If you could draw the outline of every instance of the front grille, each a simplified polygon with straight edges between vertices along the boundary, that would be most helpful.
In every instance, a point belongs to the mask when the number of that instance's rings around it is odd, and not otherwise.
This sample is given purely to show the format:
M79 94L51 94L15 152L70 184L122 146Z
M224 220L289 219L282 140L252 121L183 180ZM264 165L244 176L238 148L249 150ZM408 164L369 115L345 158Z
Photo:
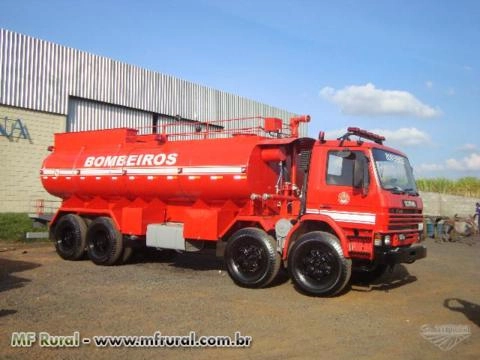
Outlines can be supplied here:
M413 230L418 231L418 224L423 222L423 218L422 211L417 209L395 208L389 209L389 213L388 230L399 231Z

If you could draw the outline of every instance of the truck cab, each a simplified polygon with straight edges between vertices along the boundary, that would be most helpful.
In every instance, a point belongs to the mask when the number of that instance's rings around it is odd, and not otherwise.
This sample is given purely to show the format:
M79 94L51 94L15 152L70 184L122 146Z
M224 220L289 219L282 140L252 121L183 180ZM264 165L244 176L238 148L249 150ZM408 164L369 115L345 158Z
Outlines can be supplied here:
M319 239L324 237L326 243L332 243L331 235L338 239L342 254L354 274L362 280L371 281L383 274L386 269L400 263L411 263L426 256L426 248L418 243L423 239L423 218L422 213L423 203L417 191L412 168L405 154L383 145L384 137L356 128L349 128L345 135L336 140L325 141L322 134L312 147L310 164L307 170L308 182L305 190L305 204L299 226L301 230L294 237L297 243L298 238L314 231ZM305 269L298 269L300 275L293 273L292 277L299 287L308 292L315 292L314 284L309 282ZM327 269L335 266L335 262L323 261L319 258L317 262L319 267L311 272L324 273ZM293 245L288 252L299 251ZM290 265L294 270L296 265L291 261ZM315 248L311 240L310 249ZM290 253L289 258L296 257Z

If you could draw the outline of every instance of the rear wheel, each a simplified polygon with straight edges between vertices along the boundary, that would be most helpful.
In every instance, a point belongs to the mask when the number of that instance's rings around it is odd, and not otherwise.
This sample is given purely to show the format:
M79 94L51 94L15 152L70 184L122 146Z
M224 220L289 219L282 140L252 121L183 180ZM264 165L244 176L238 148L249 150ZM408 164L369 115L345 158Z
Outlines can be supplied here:
M86 240L87 226L84 220L79 216L75 214L66 214L59 219L54 228L54 241L56 250L60 257L66 260L80 260L84 255L86 247Z
M88 255L93 262L98 265L113 265L121 258L123 251L123 239L122 235L118 230L110 217L98 217L90 223L87 233L87 243Z
M329 233L318 231L314 231L306 234L300 237L293 245L289 253L288 262L288 267L289 273L297 289L307 294L321 296L332 296L337 294L343 290L350 279L351 273L351 260L345 258L338 238Z
M280 255L276 250L276 241L264 231L256 228L246 228L238 231L228 240L225 251L225 261L228 272L233 281L238 285L243 287L254 288L264 287L271 283L278 274L281 264L281 259Z

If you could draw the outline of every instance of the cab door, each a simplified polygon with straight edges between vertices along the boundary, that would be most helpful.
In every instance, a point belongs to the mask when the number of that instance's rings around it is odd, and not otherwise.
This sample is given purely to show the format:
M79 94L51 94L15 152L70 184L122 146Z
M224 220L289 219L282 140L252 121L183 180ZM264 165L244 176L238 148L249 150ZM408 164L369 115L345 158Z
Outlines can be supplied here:
M371 183L372 175L372 167L365 153L361 150L351 150L344 148L333 148L327 149L317 148L316 156L312 156L312 162L326 165L318 167L319 171L315 171L315 166L310 168L307 204L307 213L314 213L329 216L343 227L358 228L372 227L376 222L376 215L370 210L374 208L373 199L378 198L373 195Z

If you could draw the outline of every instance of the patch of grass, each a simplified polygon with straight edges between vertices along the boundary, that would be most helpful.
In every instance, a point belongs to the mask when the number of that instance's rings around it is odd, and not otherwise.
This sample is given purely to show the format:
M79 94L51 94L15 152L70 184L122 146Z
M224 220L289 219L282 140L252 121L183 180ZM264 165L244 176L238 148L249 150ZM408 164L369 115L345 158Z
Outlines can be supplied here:
M444 178L422 179L417 179L417 186L420 191L433 192L445 194L457 195L471 197L480 197L480 179L475 177L465 177L457 180L453 180Z
M34 227L32 220L28 216L28 214L22 213L0 213L0 240L7 241L25 241L26 239L25 236L26 232L41 232L48 231L48 228L46 226L38 227ZM39 241L37 240L26 240L28 241ZM41 240L47 240L46 238Z

